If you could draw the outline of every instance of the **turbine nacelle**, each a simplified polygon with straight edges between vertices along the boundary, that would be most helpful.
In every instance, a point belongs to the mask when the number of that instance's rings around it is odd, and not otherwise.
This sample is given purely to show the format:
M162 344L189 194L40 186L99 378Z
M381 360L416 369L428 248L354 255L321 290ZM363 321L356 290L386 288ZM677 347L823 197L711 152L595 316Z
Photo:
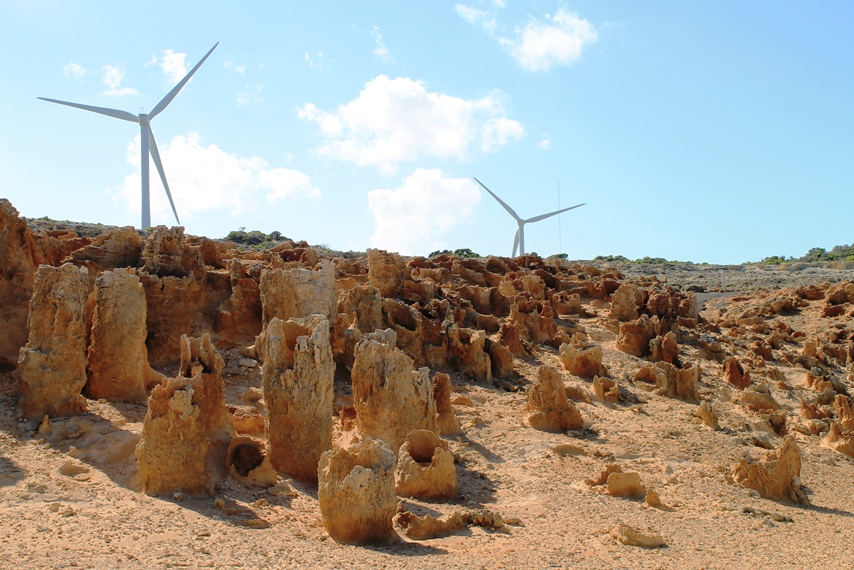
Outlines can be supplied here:
M522 218L508 205L476 178L473 179L496 200L517 222L518 228L514 238L513 248L511 256L515 258L517 249L520 248L520 255L525 255L524 234L524 226L528 223L535 223L559 214L585 205L586 203L580 204L526 219Z
M140 124L141 167L140 171L142 184L141 209L141 229L151 228L149 178L149 155L153 161L157 170L176 220L180 226L180 222L166 178L159 152L151 127L151 120L166 108L216 48L218 41L186 76L152 109L150 113L141 113L137 115L121 110L92 106L41 97L39 99L92 112L127 121Z

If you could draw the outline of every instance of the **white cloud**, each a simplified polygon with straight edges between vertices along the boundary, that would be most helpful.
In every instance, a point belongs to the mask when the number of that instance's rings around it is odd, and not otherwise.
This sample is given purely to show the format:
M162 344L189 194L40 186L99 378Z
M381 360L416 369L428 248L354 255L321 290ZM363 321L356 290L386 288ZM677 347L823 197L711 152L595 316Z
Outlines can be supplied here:
M545 150L549 150L551 147L551 138L548 133L544 133L541 135L541 139L538 144L539 148Z
M467 178L445 178L441 170L418 168L396 189L377 189L368 193L368 204L374 218L376 226L371 242L373 246L398 252L408 255L418 254L425 255L430 251L443 248L444 244L438 240L442 234L472 216L474 207L480 203L481 195L477 185Z
M383 42L378 27L374 27L371 34L374 36L377 46L373 51L373 55L381 60L385 63L393 63L394 61L388 49Z
M367 83L357 98L340 106L334 112L327 112L310 103L298 108L299 118L317 122L327 141L317 149L319 154L340 160L354 162L362 166L374 165L387 174L394 174L400 162L412 161L425 156L466 161L474 151L493 152L524 135L524 128L519 122L506 118L503 104L504 98L499 92L479 99L464 99L441 93L427 91L423 83L402 77L391 79L381 74Z
M241 75L241 76L245 74L246 66L245 64L238 64L234 62L226 60L224 64L224 68L232 71L233 73Z
M591 23L576 14L560 8L553 16L546 15L543 21L533 18L525 26L517 27L510 33L499 34L497 21L486 11L462 4L457 4L454 8L458 15L473 25L479 25L509 51L523 69L530 71L546 71L557 65L567 65L579 59L585 46L598 40L598 32ZM502 0L494 0L495 5L500 8L504 7Z
M78 81L82 80L86 74L86 70L81 66L75 63L71 62L62 67L66 78L72 78Z
M137 90L129 87L122 87L120 86L125 74L123 70L115 66L107 65L102 68L103 74L103 83L108 86L108 90L103 93L106 95L119 96L134 95L138 94Z
M493 117L487 120L482 129L482 140L481 147L482 151L487 153L496 151L510 143L519 141L524 135L524 129L521 124L516 121L502 117L498 118Z
M311 67L317 69L323 69L323 62L322 60L323 56L323 52L317 52L316 60L310 56L309 52L305 52L304 61Z
M260 96L261 90L261 85L246 85L244 91L238 93L236 97L237 106L245 106L258 105L262 103L264 99Z
M177 53L172 50L168 49L163 51L163 55L158 64L171 83L176 84L187 74L188 70L186 63L186 53Z
M312 186L310 176L284 167L270 168L266 161L258 157L243 157L226 153L215 145L204 146L197 132L185 136L177 136L168 144L159 148L164 169L179 216L185 221L199 213L212 210L227 210L236 215L258 207L259 199L269 204L290 197L318 197L321 193ZM132 211L140 212L140 138L138 134L128 145L126 160L134 169L134 173L127 176L123 184L111 192ZM150 165L150 179L152 216L156 223L172 224L173 216L153 160Z
M565 65L576 61L581 55L583 47L587 44L596 42L599 36L593 25L576 14L561 9L545 22L534 20L528 23L524 28L516 30L516 37L502 40L503 44L508 46L512 55L523 68L529 71L545 71L556 65Z

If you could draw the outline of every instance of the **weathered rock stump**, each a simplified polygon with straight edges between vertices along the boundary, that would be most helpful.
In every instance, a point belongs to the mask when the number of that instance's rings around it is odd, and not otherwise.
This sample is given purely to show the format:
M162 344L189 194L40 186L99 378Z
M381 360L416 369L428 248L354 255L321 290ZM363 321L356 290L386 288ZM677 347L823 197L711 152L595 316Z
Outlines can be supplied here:
M532 427L539 430L558 433L581 428L583 424L580 412L567 398L562 378L559 372L550 366L544 365L539 367L536 380L529 392L528 410L532 412L528 419Z
M334 540L344 543L387 543L399 539L393 527L392 520L397 508L397 498L395 494L394 466L395 458L393 453L384 442L369 437L349 448L336 448L322 454L318 469L318 499L324 526Z
M441 498L451 498L456 496L458 485L453 453L449 451L448 444L431 431L423 430L414 430L407 437L399 451L395 475L397 495L432 499Z
M209 334L200 339L183 335L181 347L181 366L179 375L154 388L148 400L148 411L144 421L142 435L136 450L140 481L143 491L148 494L180 492L193 496L207 496L213 493L215 484L225 477L230 440L236 435L224 400L225 388L222 376L223 360L212 345Z

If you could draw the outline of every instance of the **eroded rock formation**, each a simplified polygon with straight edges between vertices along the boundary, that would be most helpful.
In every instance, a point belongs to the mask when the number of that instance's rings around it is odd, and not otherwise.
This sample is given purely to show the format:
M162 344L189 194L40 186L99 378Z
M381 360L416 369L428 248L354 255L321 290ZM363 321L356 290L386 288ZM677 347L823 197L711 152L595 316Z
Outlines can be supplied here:
M149 494L181 492L193 496L207 496L213 493L215 484L224 478L231 439L236 435L225 402L225 387L222 376L223 360L211 343L209 334L200 339L184 336L181 340L181 364L179 375L154 388L148 400L148 410L143 425L142 435L136 451L140 483L143 491Z
M146 400L148 387L162 382L166 378L150 368L145 340L147 335L146 324L146 304L144 290L138 277L129 269L117 269L105 272L95 280L95 304L88 355L88 395L92 398L128 402Z
M457 476L453 455L450 451L447 443L439 438L435 433L425 430L413 430L407 436L399 451L395 474L397 495L432 499L456 497L457 492Z
M604 376L608 373L602 362L603 352L601 347L592 343L586 342L574 341L569 344L564 343L560 347L560 358L565 369L571 374L585 378L592 379L595 375Z
M454 436L463 434L462 430L451 405L451 382L450 378L447 374L439 372L433 376L433 393L436 404L437 416L437 426L440 434L444 436Z
M321 259L314 269L299 267L288 269L272 269L262 271L260 285L264 326L276 317L283 320L305 317L316 314L322 315L331 321L336 317L338 304L335 281L335 266L329 259Z
M263 388L267 409L266 430L270 462L275 469L302 481L316 481L318 464L321 454L332 447L332 413L334 365L331 346L328 320L322 314L285 321L275 318L267 325L263 375Z
M800 482L801 456L800 450L793 436L787 436L779 449L766 453L761 459L757 460L747 457L740 457L732 472L733 480L757 492L766 499L787 501L798 504L809 504L809 500L801 488Z
M88 405L80 393L86 382L86 340L85 309L88 290L88 270L68 264L58 267L42 265L38 268L35 277L27 324L29 332L27 345L20 349L17 368L21 380L19 405L26 417L38 420L44 416L71 415L86 411Z
M567 398L562 377L558 371L547 365L541 365L537 371L537 379L529 391L528 410L533 413L527 418L533 428L545 431L556 432L562 432L579 429L583 426L581 415L577 408Z
M0 283L0 323L4 323L0 330L0 366L7 369L12 368L17 361L19 350L28 342L27 321L35 274L41 259L39 250L26 222L19 217L18 212L7 199L0 198L0 267L3 273Z
M361 434L383 440L393 449L398 449L410 431L420 429L437 432L437 414L432 385L427 367L414 371L412 360L395 347L396 336L393 330L385 329L364 336L356 347L355 362L352 371L353 400L357 417L356 424Z
M385 443L368 437L347 449L338 447L322 454L318 468L318 499L324 526L331 537L338 542L359 544L370 543L387 543L399 539L391 523L397 507L394 473L395 456Z

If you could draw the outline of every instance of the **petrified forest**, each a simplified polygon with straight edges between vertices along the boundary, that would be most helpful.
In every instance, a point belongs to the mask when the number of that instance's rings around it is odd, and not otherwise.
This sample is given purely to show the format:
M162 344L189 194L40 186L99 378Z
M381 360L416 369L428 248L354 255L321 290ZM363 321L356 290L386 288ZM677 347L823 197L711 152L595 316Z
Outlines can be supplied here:
M768 267L645 266L609 261L577 262L526 255L516 258L406 257L380 250L340 255L288 240L264 251L186 234L181 227L152 229L39 226L21 217L7 200L0 204L0 566L130 568L175 567L519 567L616 568L849 567L854 525L854 272L843 265Z

